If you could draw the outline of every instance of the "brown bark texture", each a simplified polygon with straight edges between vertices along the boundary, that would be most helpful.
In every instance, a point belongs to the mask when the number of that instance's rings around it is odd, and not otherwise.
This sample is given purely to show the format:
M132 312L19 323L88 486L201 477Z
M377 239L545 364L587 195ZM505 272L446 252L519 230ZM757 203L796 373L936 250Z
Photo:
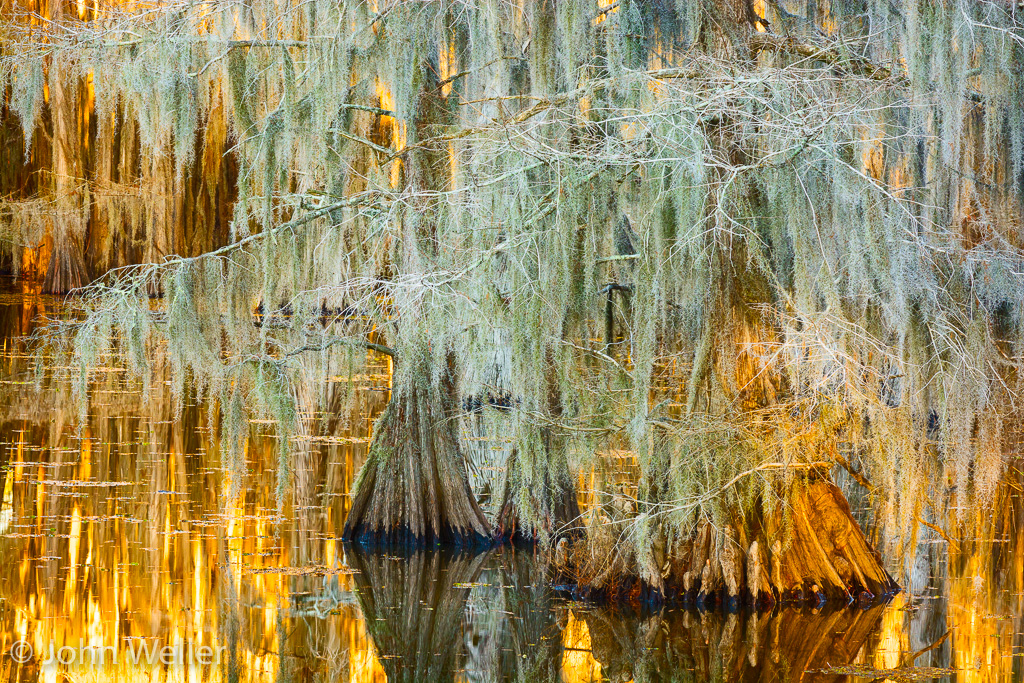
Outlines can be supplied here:
M564 462L566 456L552 453L550 435L546 433L544 441L550 458L560 458L563 462L544 468L542 481L534 483L524 495L529 496L531 509L537 519L524 518L523 512L516 503L515 489L522 484L516 480L521 476L521 467L518 450L513 449L506 466L508 471L502 491L501 503L496 525L499 538L518 541L533 542L540 540L541 536L560 537L571 533L570 529L577 528L580 512L575 485Z
M828 480L793 483L785 506L768 514L735 515L733 523L717 527L708 522L700 523L691 536L679 536L657 529L649 553L638 553L613 542L628 533L628 525L638 523L634 517L615 521L605 518L589 524L590 543L574 547L569 561L580 590L589 595L624 601L679 600L703 606L732 605L744 600L764 607L781 603L867 603L896 593L899 589L859 527L842 492ZM607 552L594 552L605 543Z
M457 433L455 387L450 375L435 386L426 373L397 385L388 405L377 422L369 455L355 482L352 504L343 533L345 540L384 545L419 545L438 541L457 545L480 545L490 542L490 526L468 483L467 465L460 448Z

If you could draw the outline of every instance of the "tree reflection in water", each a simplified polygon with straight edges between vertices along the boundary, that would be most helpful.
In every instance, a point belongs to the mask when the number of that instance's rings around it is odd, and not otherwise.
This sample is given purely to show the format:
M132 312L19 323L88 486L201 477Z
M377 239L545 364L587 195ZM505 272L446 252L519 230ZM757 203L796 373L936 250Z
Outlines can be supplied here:
M896 668L920 651L916 666L955 666L957 681L997 681L1020 677L1024 651L1024 540L1020 474L1015 474L996 498L995 524L979 513L974 536L951 547L942 539L932 538L912 597L901 595L890 606L822 612L783 609L773 615L687 612L675 609L637 611L569 601L550 587L546 568L527 550L508 549L474 556L423 552L401 557L363 554L339 542L353 473L364 456L371 419L387 396L385 370L354 387L330 387L332 409L298 446L289 504L280 518L274 501L276 447L262 425L254 425L245 449L249 474L232 496L214 423L203 406L187 406L178 414L158 381L144 402L126 390L123 374L113 367L99 378L83 424L60 386L35 389L23 340L35 318L55 312L56 301L23 294L0 301L0 491L0 650L23 638L36 646L120 643L127 635L167 643L189 641L227 649L218 667L119 666L86 672L68 667L17 666L8 655L0 657L0 680L184 681L567 681L839 680L845 677L820 670L847 664L876 669Z
M365 554L355 549L348 557L355 573L356 592L367 628L390 683L421 681L454 681L465 655L459 645L469 587L477 581L487 554L452 554L441 551L427 552L421 551L402 556L377 553Z
M886 606L828 611L784 609L776 613L704 613L673 609L636 611L625 608L567 603L543 583L544 570L528 553L509 551L494 553L484 569L483 557L419 552L403 557L364 554L356 551L349 558L358 571L355 582L368 631L389 681L416 682L465 680L482 681L669 681L799 680L805 672L854 663L878 633ZM845 676L820 675L820 680L840 680Z

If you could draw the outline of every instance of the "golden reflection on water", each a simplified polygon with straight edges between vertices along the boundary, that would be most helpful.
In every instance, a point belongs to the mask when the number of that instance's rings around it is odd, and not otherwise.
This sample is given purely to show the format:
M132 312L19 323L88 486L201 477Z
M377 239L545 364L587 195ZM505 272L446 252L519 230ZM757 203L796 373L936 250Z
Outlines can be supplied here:
M308 437L297 445L296 490L283 518L277 518L273 487L275 456L271 439L252 438L247 447L249 474L241 494L231 500L208 412L190 405L177 415L162 383L144 402L135 397L116 367L101 374L92 394L86 423L78 430L75 416L65 414L57 392L33 390L22 336L56 304L44 296L1 298L3 411L0 415L0 450L4 474L0 527L0 648L7 653L16 641L26 641L37 655L20 667L8 655L1 664L8 680L239 680L279 680L284 673L330 662L331 680L384 680L352 596L352 580L337 542L354 469L364 458L370 421L388 385L384 370L359 378L359 397L346 404L358 418L348 421L345 439ZM151 666L143 642L156 660ZM130 661L141 650L142 664Z
M373 418L386 399L387 367L382 363L354 381L356 391L328 391L328 411L310 419L318 426L296 441L292 491L282 516L277 516L274 443L256 428L247 446L248 472L238 495L231 499L216 435L219 428L203 406L187 406L177 415L163 383L155 382L148 400L137 399L118 367L100 374L82 427L65 394L53 387L34 389L23 339L35 319L54 311L55 301L36 295L0 295L0 641L0 678L11 681L453 681L842 680L848 677L829 667L846 664L888 670L908 665L954 667L956 681L1014 680L1022 677L1022 549L1019 497L1011 487L1003 494L1002 526L931 566L929 588L918 596L901 595L886 607L829 611L784 609L775 614L702 614L669 609L637 612L575 603L552 592L532 552L512 549L474 557L456 554L366 555L340 544L351 480L365 453ZM19 664L10 653L18 641L27 641L36 655Z

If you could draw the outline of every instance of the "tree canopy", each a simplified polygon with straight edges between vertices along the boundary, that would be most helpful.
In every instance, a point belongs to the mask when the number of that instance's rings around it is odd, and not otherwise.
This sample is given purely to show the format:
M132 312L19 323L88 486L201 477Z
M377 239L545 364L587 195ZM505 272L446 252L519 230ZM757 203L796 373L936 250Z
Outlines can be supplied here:
M919 519L944 516L926 501L991 501L1002 472L1024 356L1024 256L1021 251L1021 191L1024 187L1024 33L1017 4L996 0L764 0L306 1L66 3L60 0L2 1L0 88L4 94L4 177L0 179L0 235L12 269L38 264L37 245L49 236L52 286L99 278L83 290L89 313L51 337L72 358L83 397L99 353L113 348L141 378L164 346L178 387L208 397L224 417L225 440L239 448L253 416L275 420L280 440L279 496L288 496L288 436L310 427L302 417L329 372L357 372L370 351L394 356L395 388L421 386L423 410L475 396L490 425L515 443L507 483L520 528L549 539L554 505L536 492L573 481L611 448L636 457L635 520L624 533L641 567L649 565L661 529L690 530L756 499L770 510L801 471L839 463L879 496L878 522L889 550L912 548Z

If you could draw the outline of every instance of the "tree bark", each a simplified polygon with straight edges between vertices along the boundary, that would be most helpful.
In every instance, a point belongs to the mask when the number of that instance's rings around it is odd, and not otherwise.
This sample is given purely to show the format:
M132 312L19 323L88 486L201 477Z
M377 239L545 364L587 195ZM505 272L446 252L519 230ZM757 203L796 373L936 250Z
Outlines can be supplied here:
M654 530L653 567L640 566L642 560L632 547L619 545L624 526L633 522L627 519L596 526L591 531L594 552L582 554L583 562L574 569L580 586L610 599L631 601L648 599L651 589L656 590L658 599L695 601L704 607L743 599L764 606L779 603L870 602L898 591L899 587L882 566L880 557L868 543L840 490L827 480L794 483L788 492L786 509L759 516L756 505L751 513L733 515L734 523L719 529L706 522L699 525L690 538L677 538L663 528Z
M509 455L496 525L499 537L534 542L543 538L550 541L559 536L572 535L573 523L579 520L580 514L575 483L572 478L567 459L565 437L550 426L530 428L539 429L539 444L518 444ZM550 419L557 420L562 414L561 394L555 380L554 358L549 355L548 362L551 368L548 374L545 412ZM538 461L524 467L522 446L531 451L524 457L531 457Z
M490 527L470 488L466 463L458 442L453 362L449 356L448 374L437 384L433 383L427 354L418 354L413 362L419 365L395 375L401 384L394 389L392 398L377 422L368 457L354 484L352 504L343 533L344 540L384 545L420 545L437 542L465 545L487 544L490 538Z
M572 523L580 517L575 485L568 470L563 445L552 447L550 429L544 429L546 461L540 481L525 481L525 474L518 449L513 449L506 465L507 469L496 526L498 537L530 542L534 542L543 537L551 538L571 533ZM528 498L529 513L522 508L524 497Z

